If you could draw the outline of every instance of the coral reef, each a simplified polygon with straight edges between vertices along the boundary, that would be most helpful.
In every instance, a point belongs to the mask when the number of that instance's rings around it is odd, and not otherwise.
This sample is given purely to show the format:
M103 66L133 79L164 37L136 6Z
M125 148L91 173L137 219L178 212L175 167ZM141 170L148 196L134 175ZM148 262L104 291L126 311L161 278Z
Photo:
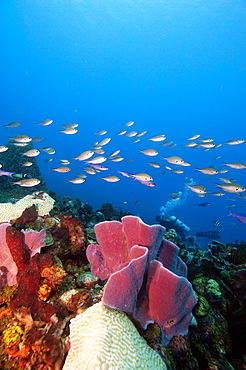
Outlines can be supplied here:
M72 369L77 370L82 369L86 370L95 369L104 369L113 370L117 369L128 370L143 369L158 370L167 369L164 363L157 353L150 348L139 334L131 321L123 312L107 307L100 302L96 304L71 320L70 329L70 336L71 346L63 370L68 370Z
M102 245L101 239L110 241L115 237L113 251L109 247L108 255L97 255L105 258L98 261L105 280L95 277L86 257L86 248L89 243L96 243L96 237L93 227L96 222L105 220L105 215L99 210L94 212L90 206L74 199L58 200L54 193L51 197L56 200L55 207L50 214L40 215L39 207L33 206L38 198L42 200L43 192L32 195L27 210L12 220L10 225L0 224L1 259L5 255L5 262L0 262L0 368L4 370L37 369L61 370L68 352L69 325L70 320L81 313L102 300L112 282L117 282L117 288L111 291L114 297L118 289L129 291L124 285L128 277L137 283L131 284L129 293L134 297L136 287L142 286L135 302L141 307L146 298L156 300L156 307L163 306L163 292L158 290L155 281L156 276L162 276L163 266L169 271L174 287L165 279L162 286L168 285L168 291L176 292L174 275L183 279L187 272L180 258L185 262L188 268L188 278L192 285L197 297L197 303L193 310L193 317L187 335L175 335L166 347L161 343L162 331L158 324L148 324L144 330L132 315L128 317L138 328L140 334L162 359L169 370L206 370L210 369L241 370L246 368L246 242L225 244L213 240L205 251L190 245L192 241L170 240L176 242L180 249L167 240L159 243L162 238L162 230L157 240L155 232L151 233L151 238L138 241L140 236L145 234L135 226L127 241L131 252L125 249L125 245L118 243L123 234L110 233L110 229L103 231L97 242ZM145 266L142 282L136 278L142 266ZM15 268L14 277L15 281L10 283L10 265ZM152 313L153 309L147 300L147 314ZM164 304L164 308L173 302L176 308L178 302L172 301ZM120 258L121 264L114 264L115 258ZM120 280L111 277L119 272ZM40 239L35 242L34 235L39 235ZM0 198L4 203L11 198ZM120 218L121 212L116 211L115 215ZM118 303L130 305L128 301ZM144 356L140 364L144 367ZM9 249L7 238L12 245ZM36 247L31 253L31 245ZM105 260L110 261L105 267ZM126 271L121 276L121 270ZM171 293L178 298L177 293ZM95 229L100 229L100 224ZM155 248L151 249L153 243Z

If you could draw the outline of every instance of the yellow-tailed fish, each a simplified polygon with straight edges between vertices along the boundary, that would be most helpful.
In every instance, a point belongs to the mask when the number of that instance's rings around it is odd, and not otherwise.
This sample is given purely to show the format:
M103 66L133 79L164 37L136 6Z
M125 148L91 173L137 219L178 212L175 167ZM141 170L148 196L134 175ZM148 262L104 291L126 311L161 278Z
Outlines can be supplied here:
M21 155L24 155L28 157L35 157L39 155L40 153L40 151L36 149L31 149Z
M30 187L38 185L40 182L41 181L35 178L27 178L29 179L24 179L13 183L11 184L16 184L23 187Z
M217 186L215 187L218 187L222 189L227 192L232 193L240 193L245 191L246 190L242 185L234 183L225 183L223 184L216 184Z
M202 185L187 185L188 188L192 191L198 194L205 194L206 192L206 187Z
M135 174L131 174L133 175L131 176L137 180L142 181L153 181L153 178L149 175L145 173L139 173Z
M163 157L163 159L167 161L167 162L172 164L181 165L184 161L181 157L175 156L171 156L167 157Z
M210 167L202 168L196 168L195 166L196 170L197 171L198 171L204 174L210 175L214 175L219 173L218 172L214 167L215 166L208 166Z
M83 179L87 178L87 175L85 174L77 174L77 176Z
M139 139L137 139L132 142L133 143L137 143L141 140Z
M32 141L32 138L26 135L16 135L13 137L11 137L11 139L18 143L28 143Z

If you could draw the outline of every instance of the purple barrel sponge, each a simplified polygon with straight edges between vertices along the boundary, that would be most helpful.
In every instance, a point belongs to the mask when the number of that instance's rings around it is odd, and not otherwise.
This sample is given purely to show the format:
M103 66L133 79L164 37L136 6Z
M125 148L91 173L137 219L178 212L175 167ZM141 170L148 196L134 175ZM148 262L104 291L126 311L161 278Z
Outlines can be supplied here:
M179 248L174 244L164 239L165 228L159 225L146 225L140 218L133 216L124 216L122 222L114 221L105 221L94 226L99 245L90 244L87 249L87 258L92 264L91 270L93 274L103 280L108 279L104 289L102 301L105 305L130 313L141 325L145 330L149 323L157 322L162 330L163 345L167 345L173 336L187 334L192 315L191 311L197 301L191 285L186 278L187 274L187 268L183 261L178 257Z

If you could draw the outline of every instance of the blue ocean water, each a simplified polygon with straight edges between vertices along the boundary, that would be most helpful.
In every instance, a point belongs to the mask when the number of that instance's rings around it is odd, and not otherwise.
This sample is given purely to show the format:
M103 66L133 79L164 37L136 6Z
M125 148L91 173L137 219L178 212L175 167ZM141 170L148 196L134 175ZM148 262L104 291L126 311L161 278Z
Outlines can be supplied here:
M216 144L239 138L246 139L245 119L246 115L246 2L242 0L126 0L76 0L72 1L46 0L2 0L0 4L0 24L1 124L0 129L1 145L6 145L9 136L20 134L45 137L42 141L33 144L38 149L49 145L56 150L51 163L44 162L48 155L42 151L37 160L48 187L60 196L78 197L92 205L94 209L99 209L102 203L111 202L114 207L121 207L142 218L146 223L155 223L155 218L174 192L187 193L187 179L191 178L198 184L202 184L211 192L216 191L215 182L220 183L216 176L208 176L195 171L195 167L201 168L213 165L219 170L224 162L246 162L245 143L238 145L226 145L207 151L182 147L187 137L199 133L201 138L213 138ZM171 211L191 228L190 234L195 234L199 231L215 230L212 221L217 219L225 227L220 232L222 243L245 239L245 224L228 216L230 210L228 206L234 205L233 212L246 214L246 203L235 194L226 193L223 197L214 197L208 194L201 198L189 191L186 199ZM83 172L84 163L77 161L71 164L71 172L64 174L53 172L50 168L59 167L61 159L70 159L91 148L92 143L106 137L112 138L111 142L105 146L106 156L118 148L122 157L133 162L104 162L109 168L106 174L89 175L83 184L75 185L66 181ZM168 164L162 157L177 155L192 164L188 167L181 167L186 174L176 174L164 168ZM152 176L156 186L149 187L117 174L117 170L135 173L145 172ZM130 119L136 123L127 130L148 130L138 143L133 143L134 138L116 135ZM160 143L153 143L147 139L161 133L176 144L174 148L160 147ZM231 169L227 173L220 175L236 179L237 183L246 186L245 170ZM60 126L67 123L79 123L78 134L66 135L59 132ZM139 149L158 149L159 156L149 157L139 153ZM116 183L109 183L99 178L108 175L118 175L122 179ZM51 126L41 127L36 123L48 118L55 120ZM20 127L5 129L4 125L14 121L20 121ZM151 161L158 162L162 168L156 169L147 165ZM108 130L104 137L94 134L100 130ZM203 207L197 205L203 202L211 202L211 206ZM207 245L208 239L198 238L202 245Z

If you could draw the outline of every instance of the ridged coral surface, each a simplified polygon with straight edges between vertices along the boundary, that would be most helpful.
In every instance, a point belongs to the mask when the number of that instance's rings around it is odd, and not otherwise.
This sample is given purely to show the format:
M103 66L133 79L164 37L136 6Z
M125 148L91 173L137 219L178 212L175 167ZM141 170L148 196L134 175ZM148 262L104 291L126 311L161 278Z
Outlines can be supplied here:
M147 370L166 370L166 365L155 351L149 347L143 338L141 337L133 324L124 313L116 309L112 309L99 302L86 310L84 313L78 315L71 320L70 329L70 336L71 346L63 370L134 370L138 369Z
M38 214L40 216L48 215L53 207L55 201L47 193L41 192L37 192L26 196L15 203L0 203L0 222L9 222L16 219L20 217L25 209L32 206L34 204L36 205Z

